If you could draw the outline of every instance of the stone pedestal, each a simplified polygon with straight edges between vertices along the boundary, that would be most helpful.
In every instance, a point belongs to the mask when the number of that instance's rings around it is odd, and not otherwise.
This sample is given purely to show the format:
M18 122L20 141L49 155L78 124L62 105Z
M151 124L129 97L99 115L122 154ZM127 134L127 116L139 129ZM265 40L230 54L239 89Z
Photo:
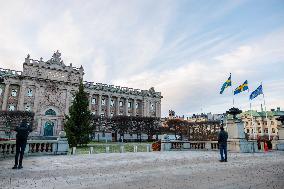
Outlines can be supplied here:
M282 124L282 127L278 128L278 130L279 140L277 141L276 148L278 150L284 151L284 127Z
M57 141L57 146L56 155L65 155L67 154L69 149L69 145L67 139L68 138L58 138Z
M162 140L161 143L161 151L170 151L171 149L171 142L166 140Z
M66 137L65 139L66 136L66 133L64 131L60 131L59 134L59 138L57 138L57 144L56 148L58 149L55 150L55 154L60 155L66 155L68 153L69 147L68 141Z
M244 123L241 120L237 119L231 119L227 121L228 133L228 150L230 151L237 152L248 153L257 152L258 150L257 145L257 141L253 140L251 140L249 141L245 139L244 127Z

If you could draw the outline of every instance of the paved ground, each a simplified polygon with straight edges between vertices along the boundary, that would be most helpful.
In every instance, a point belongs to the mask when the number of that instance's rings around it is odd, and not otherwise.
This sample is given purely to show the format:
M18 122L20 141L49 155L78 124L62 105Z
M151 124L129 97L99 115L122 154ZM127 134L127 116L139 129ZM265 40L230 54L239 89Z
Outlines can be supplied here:
M70 189L81 188L111 188L115 189L136 188L153 188L157 189L162 188L193 189L202 188L235 189L242 188L246 189L253 188L262 189L267 188L284 189L284 152L276 152L249 154L230 153L229 158L229 162L225 163L218 162L218 152L206 152L188 151L186 152L167 152L108 154L83 155L71 156L53 156L29 157L24 160L24 169L20 170L12 170L13 162L12 158L0 161L0 188L6 189L19 188L66 188Z

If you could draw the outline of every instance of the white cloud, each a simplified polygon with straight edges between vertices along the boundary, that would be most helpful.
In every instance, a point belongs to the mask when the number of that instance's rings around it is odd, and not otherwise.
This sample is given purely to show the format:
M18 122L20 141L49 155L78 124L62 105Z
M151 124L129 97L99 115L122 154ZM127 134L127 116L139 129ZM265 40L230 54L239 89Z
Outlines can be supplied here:
M25 56L30 53L31 57L49 59L54 50L60 50L66 64L72 62L74 66L84 65L85 73L85 80L99 82L144 89L154 86L157 91L161 91L164 97L162 106L163 116L171 108L182 114L199 112L201 108L205 111L218 112L224 112L231 104L230 92L226 91L222 96L218 94L221 86L231 71L236 85L248 78L251 88L256 87L260 81L264 81L269 106L284 105L282 97L283 91L283 74L279 72L283 69L284 51L284 29L260 35L256 34L252 37L243 36L243 33L229 32L225 29L229 27L226 22L217 24L218 19L226 16L243 2L230 2L221 6L215 3L209 3L205 6L201 4L184 3L180 4L172 1L161 2L147 1L132 1L122 2L110 1L56 2L40 2L36 1L26 2L10 1L1 4L0 11L0 67L9 68L20 70ZM236 96L236 100L242 108L247 108L248 105L245 94ZM193 11L184 12L188 8ZM180 7L187 4L189 7ZM217 10L211 11L212 7ZM212 27L215 23L217 27Z

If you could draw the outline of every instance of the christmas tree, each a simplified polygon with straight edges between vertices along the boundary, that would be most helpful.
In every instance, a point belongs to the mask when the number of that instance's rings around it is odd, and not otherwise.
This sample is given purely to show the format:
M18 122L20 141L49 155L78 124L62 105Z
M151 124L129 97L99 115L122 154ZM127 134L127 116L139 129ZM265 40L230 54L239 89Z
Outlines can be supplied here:
M84 92L84 86L82 82L81 82L79 86L79 90L76 92L72 105L69 109L69 115L70 116L66 115L65 130L68 140L69 144L71 147L75 147L79 145L87 144L90 140L90 137L89 137L93 130L91 124L91 113L88 108L89 105L88 96L86 92Z

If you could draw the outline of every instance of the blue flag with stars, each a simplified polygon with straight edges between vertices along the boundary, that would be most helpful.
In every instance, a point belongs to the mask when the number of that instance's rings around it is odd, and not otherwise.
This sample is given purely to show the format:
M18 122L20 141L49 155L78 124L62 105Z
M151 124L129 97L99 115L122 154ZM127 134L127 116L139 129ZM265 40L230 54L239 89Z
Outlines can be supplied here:
M263 94L262 85L262 83L259 87L250 94L250 100L251 100L257 97L258 95Z

